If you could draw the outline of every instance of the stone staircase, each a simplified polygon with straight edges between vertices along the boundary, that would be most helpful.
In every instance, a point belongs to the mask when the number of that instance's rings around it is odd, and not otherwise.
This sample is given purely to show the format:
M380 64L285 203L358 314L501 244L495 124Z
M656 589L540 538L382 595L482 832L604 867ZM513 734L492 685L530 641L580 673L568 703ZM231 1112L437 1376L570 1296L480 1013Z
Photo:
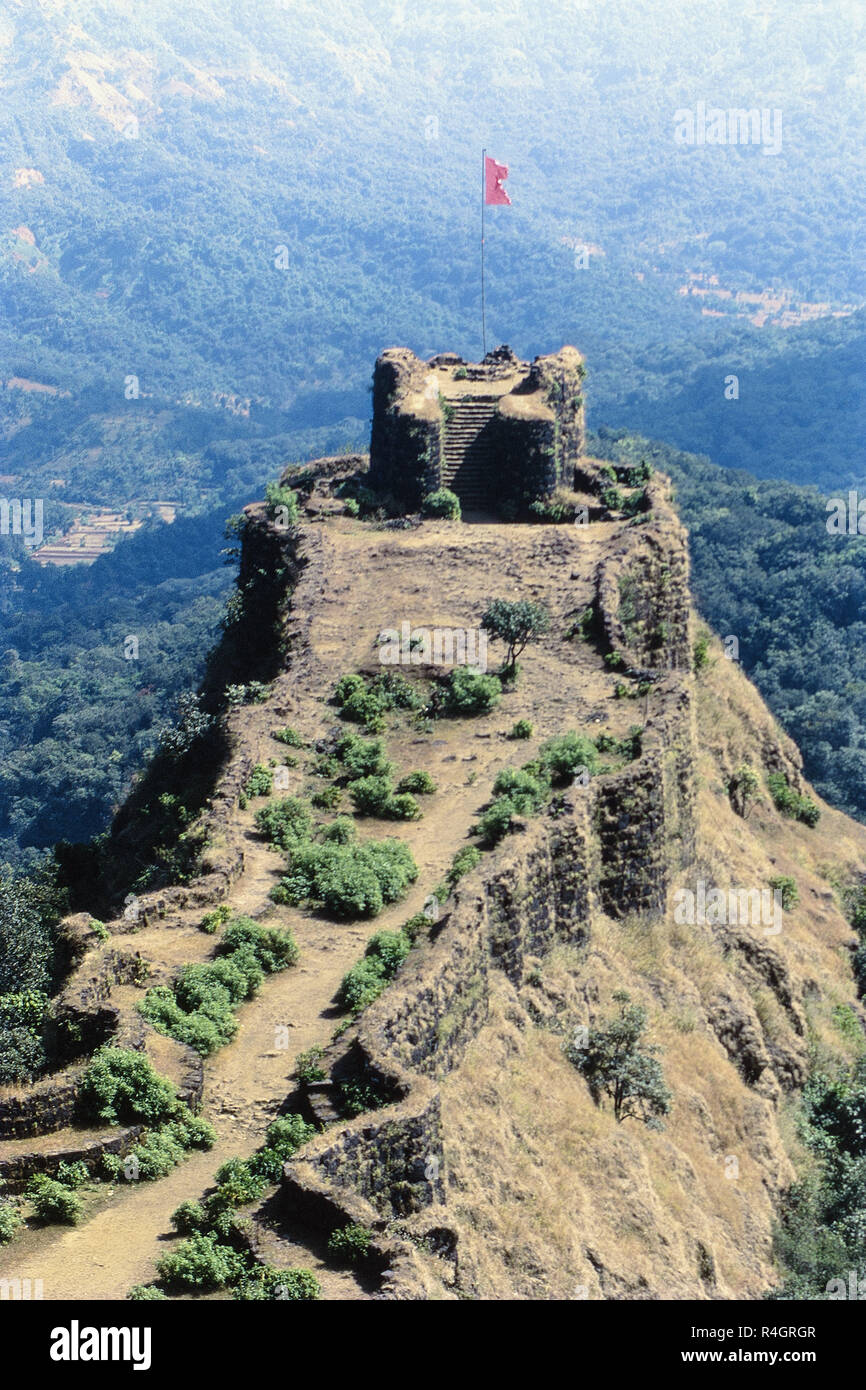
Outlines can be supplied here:
M489 508L490 484L493 474L493 456L490 435L485 429L494 416L497 406L497 398L463 395L445 399L452 412L443 432L442 486L456 492L464 509L476 510Z

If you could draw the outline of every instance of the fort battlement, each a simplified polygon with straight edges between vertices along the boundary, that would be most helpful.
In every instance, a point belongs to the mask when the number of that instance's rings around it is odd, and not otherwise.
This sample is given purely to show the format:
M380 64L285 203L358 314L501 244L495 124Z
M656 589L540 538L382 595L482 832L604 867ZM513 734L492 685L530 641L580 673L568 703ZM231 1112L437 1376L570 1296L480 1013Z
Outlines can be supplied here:
M507 345L490 351L480 363L467 362L454 353L441 353L425 361L406 348L388 348L376 361L373 380L373 417L370 452L370 483L379 492L389 494L404 508L417 509L424 495L444 487L456 492L464 509L504 509L519 515L561 486L571 488L584 443L583 358L575 348L566 346L553 355L536 357L532 363L519 360Z

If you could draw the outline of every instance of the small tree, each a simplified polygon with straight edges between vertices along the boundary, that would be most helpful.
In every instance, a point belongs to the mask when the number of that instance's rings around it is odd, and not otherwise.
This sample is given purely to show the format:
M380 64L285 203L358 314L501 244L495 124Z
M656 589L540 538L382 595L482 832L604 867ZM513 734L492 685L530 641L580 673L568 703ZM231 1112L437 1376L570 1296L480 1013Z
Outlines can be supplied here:
M620 1014L604 1027L590 1030L585 1046L573 1040L565 1044L565 1055L587 1079L593 1099L598 1105L604 1093L612 1098L617 1123L629 1117L640 1118L649 1128L662 1129L661 1118L671 1110L671 1094L665 1084L661 1067L655 1056L659 1048L645 1043L641 1049L647 1021L646 1011L642 1006L630 1004L630 995L620 990L613 997L620 1006Z
M514 673L517 659L530 641L548 631L550 626L549 615L543 606L528 600L511 601L503 599L495 599L481 618L481 628L505 643L507 647L506 660L503 667L503 673Z
M728 780L727 789L731 805L735 812L743 818L747 816L750 802L757 797L760 783L757 773L749 766L744 764L737 768Z

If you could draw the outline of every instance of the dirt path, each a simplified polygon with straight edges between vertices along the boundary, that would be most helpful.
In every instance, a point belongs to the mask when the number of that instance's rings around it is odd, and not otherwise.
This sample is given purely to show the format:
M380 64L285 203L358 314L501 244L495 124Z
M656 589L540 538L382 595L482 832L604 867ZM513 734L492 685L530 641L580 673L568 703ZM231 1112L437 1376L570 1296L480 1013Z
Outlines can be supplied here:
M170 1215L182 1200L198 1196L213 1182L216 1169L230 1156L248 1154L263 1142L265 1128L293 1086L289 1076L296 1053L329 1040L334 1021L323 1016L344 972L362 951L368 928L338 927L312 923L300 943L302 955L298 966L266 980L256 999L241 1009L239 1030L234 1042L207 1062L203 1113L217 1127L218 1142L210 1152L195 1152L163 1180L121 1185L99 1203L93 1214L77 1228L54 1227L24 1233L0 1254L0 1276L42 1279L45 1299L122 1299L132 1284L151 1280L171 1232ZM288 1051L277 1047L277 1028L284 1026L290 1031ZM310 1256L307 1265L319 1264Z

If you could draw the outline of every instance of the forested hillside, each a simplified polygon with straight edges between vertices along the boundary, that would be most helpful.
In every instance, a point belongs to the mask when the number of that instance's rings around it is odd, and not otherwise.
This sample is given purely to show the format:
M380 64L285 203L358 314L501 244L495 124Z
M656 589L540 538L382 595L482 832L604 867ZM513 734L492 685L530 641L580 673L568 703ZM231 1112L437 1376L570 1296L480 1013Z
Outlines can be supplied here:
M12 444L10 474L69 477L65 495L124 501L141 487L134 460L144 459L149 484L190 504L245 458L244 442L366 416L370 365L383 344L404 342L424 354L450 347L473 356L479 351L478 178L482 143L508 162L513 206L488 218L488 329L525 355L577 341L593 365L590 402L597 422L645 429L648 400L652 431L764 472L801 478L807 457L815 480L835 485L835 463L825 443L815 459L816 416L850 461L861 420L832 409L847 353L859 351L863 326L827 318L808 328L809 407L821 398L826 346L827 405L797 419L803 374L778 359L787 333L777 312L730 296L784 291L790 318L847 310L866 301L866 280L848 231L863 219L863 71L853 10L815 19L818 6L767 5L759 15L704 12L688 5L556 4L530 14L517 0L491 9L474 0L454 11L407 13L400 3L175 5L162 0L119 17L101 4L12 0L1 26L4 214L0 263L2 377L71 393L57 398L16 387L0 392ZM782 111L782 147L769 157L757 146L685 147L674 142L674 112L702 100ZM722 369L750 372L750 389L721 423Z

